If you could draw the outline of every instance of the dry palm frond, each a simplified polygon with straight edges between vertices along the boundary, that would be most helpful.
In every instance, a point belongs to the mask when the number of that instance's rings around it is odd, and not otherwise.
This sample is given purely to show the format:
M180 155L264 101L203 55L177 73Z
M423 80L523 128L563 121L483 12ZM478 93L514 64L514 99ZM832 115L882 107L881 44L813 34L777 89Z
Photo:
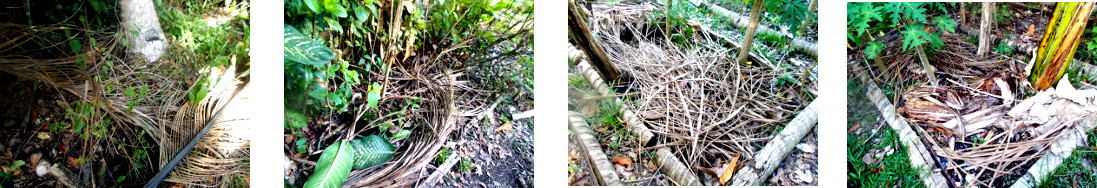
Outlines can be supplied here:
M227 186L232 184L234 180L247 177L248 169L249 152L246 148L250 145L249 131L250 127L250 108L254 105L248 102L247 92L241 92L247 85L236 78L234 66L229 66L228 70L220 71L215 68L210 69L210 90L206 97L196 104L187 103L182 106L170 124L162 125L165 136L160 143L160 168L165 165L179 152L183 150L186 145L210 121L216 121L212 128L201 139L173 171L173 175L165 181L197 186ZM216 119L212 119L221 108L225 111ZM227 101L234 101L230 105Z

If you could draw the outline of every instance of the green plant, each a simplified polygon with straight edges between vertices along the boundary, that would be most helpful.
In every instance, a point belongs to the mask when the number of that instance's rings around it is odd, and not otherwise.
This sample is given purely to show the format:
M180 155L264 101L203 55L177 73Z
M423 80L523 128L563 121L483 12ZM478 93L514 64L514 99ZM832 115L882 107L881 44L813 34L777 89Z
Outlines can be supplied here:
M1012 47L1011 47L1003 41L1002 41L995 47L995 51L1001 54L1012 57L1014 52Z
M307 125L307 117L302 113L298 111L289 109L285 109L284 112L285 123L285 127L288 127L294 129L298 129Z
M471 162L466 158L461 158L460 163L458 170L462 172L468 172L472 170L475 167L473 163Z
M327 147L322 153L317 163L317 168L305 183L304 187L308 188L321 187L339 187L349 176L351 169L363 169L382 164L391 159L394 154L394 148L389 142L380 136L376 135L370 135L358 139L350 140L341 140Z
M128 112L132 112L134 107L138 104L139 104L140 100L146 96L148 91L148 86L142 86L139 91L138 89L137 91L134 87L127 87L125 90L125 95L131 98L131 99L128 103L127 113ZM204 93L203 96L204 98Z
M940 31L955 32L955 28L958 24L947 15L938 16L932 20L928 20L927 15L928 8L936 8L942 12L945 12L946 3L900 2L877 3L857 2L847 3L847 24L849 28L848 33L850 40L856 44L868 44L864 54L868 57L875 57L883 47L879 44L873 44L868 41L861 41L862 35L869 35L873 33L886 31L891 28L880 28L888 26L900 27L900 33L902 37L902 45L904 50L909 50L924 44L930 44L933 49L940 48L943 43L940 38ZM938 32L932 32L932 29L927 29L927 21L937 27Z
M308 139L306 138L300 138L295 142L296 148L298 153L306 153L307 146L306 143Z
M284 29L285 43L284 53L285 57L285 73L286 89L285 96L290 107L308 106L311 111L334 110L341 112L345 111L348 104L348 99L352 91L351 85L361 82L358 72L349 69L349 65L346 61L338 60L333 62L335 55L331 50L321 42L313 40L309 38L290 25L285 25ZM343 81L333 92L329 92L327 85L329 78L341 74ZM330 62L336 63L333 66Z

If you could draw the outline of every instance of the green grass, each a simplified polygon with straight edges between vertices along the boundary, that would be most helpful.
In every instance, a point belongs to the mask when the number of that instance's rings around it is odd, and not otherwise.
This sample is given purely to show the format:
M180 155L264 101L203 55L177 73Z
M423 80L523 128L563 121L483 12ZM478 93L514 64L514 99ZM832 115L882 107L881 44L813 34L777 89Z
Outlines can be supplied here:
M1094 168L1095 162L1097 162L1097 153L1094 149L1097 145L1097 131L1091 131L1088 134L1088 139L1085 145L1080 146L1072 153L1071 157L1067 158L1062 165L1051 174L1039 187L1097 187L1097 168Z
M847 142L848 146L847 155L847 186L854 187L924 187L917 174L920 169L916 169L911 166L907 149L898 142L898 136L889 127L876 127L878 132L874 134L870 131L866 131L860 134L847 134ZM864 129L873 129L865 126L875 126L878 113L865 96L860 84L854 79L849 79L847 83L848 95L847 114L848 112L847 129L859 124ZM895 147L895 152L884 157L874 164L866 164L860 159L869 151L875 149L883 149L888 147ZM878 143L873 140L880 139Z

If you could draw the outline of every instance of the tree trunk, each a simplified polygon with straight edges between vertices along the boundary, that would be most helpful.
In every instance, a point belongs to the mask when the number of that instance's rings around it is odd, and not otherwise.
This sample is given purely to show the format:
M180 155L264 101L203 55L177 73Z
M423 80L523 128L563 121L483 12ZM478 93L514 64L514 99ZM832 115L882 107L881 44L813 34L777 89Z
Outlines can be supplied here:
M960 2L959 4L960 8L960 25L964 25L966 22L966 8L964 4L965 4L964 2Z
M595 38L590 32L589 26L582 16L581 10L576 4L574 0L568 0L568 33L574 41L583 51L587 56L591 63L606 81L610 81L617 82L620 76L620 72L612 63L603 48L602 44L599 39Z
M738 55L737 62L741 64L748 64L747 59L749 53L752 45L754 35L757 28L760 17L761 12L761 8L763 7L764 0L753 0L751 13L750 16L750 23L745 36Z
M808 27L812 22L814 20L813 16L813 12L815 12L817 7L817 1L819 0L811 0L809 3L809 8L807 12L805 13L805 17L800 26L797 32L797 33L802 36L807 33L806 32Z
M1052 17L1049 21L1048 28L1040 45L1030 78L1034 87L1038 90L1043 90L1051 87L1057 83L1070 66L1074 54L1080 41L1090 14L1094 4L1093 2L1079 3L1064 3L1060 2L1056 7Z
M993 18L994 10L994 2L982 2L982 18L980 22L980 29L978 47L977 54L977 58L984 58L989 53L990 47L990 31L991 27L994 22Z
M123 0L119 2L121 7L121 21L128 47L125 51L149 62L154 62L160 58L167 46L165 37L159 22L155 7L154 6L152 0Z
M936 86L938 85L938 81L935 75L935 68L930 64L929 63L926 55L925 54L921 45L917 45L919 46L915 46L914 50L916 51L917 56L918 56L923 67L926 72L928 78L931 85Z

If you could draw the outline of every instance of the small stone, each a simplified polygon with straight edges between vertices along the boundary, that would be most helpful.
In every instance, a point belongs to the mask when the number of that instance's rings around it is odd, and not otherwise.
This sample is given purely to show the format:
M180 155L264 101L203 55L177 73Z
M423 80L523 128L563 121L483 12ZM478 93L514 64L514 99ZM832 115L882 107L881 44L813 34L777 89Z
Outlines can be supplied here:
M38 164L35 169L36 174L40 177L42 177L46 174L48 173L48 169L49 165L50 165L48 161L43 161L39 163Z

